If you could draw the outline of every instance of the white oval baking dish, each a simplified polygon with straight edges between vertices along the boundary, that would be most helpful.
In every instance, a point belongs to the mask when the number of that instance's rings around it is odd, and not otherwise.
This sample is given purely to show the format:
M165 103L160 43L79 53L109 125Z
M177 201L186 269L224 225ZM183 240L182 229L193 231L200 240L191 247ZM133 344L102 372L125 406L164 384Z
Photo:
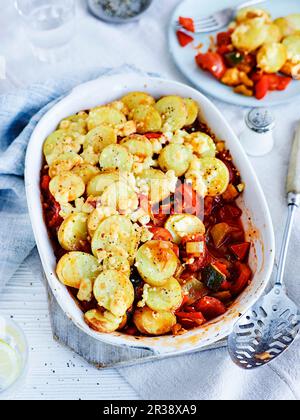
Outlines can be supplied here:
M268 207L263 193L255 173L246 156L235 134L218 109L204 96L197 91L185 85L172 81L128 74L101 78L76 87L70 94L58 103L41 119L33 133L28 147L26 159L25 176L27 199L33 230L45 273L50 286L59 304L65 313L80 329L93 338L113 345L134 347L151 349L155 354L162 354L167 355L178 354L202 348L212 344L228 336L239 315L245 313L263 293L272 273L274 262L275 244L273 227ZM219 139L225 140L229 149L246 185L246 189L240 204L244 212L244 221L249 240L253 243L250 259L252 268L255 273L252 284L240 297L227 314L202 327L191 331L182 336L146 337L135 338L117 332L113 334L102 334L94 332L85 324L82 313L64 285L60 283L55 273L56 261L43 217L40 192L40 173L43 161L42 148L44 140L54 130L62 119L79 111L110 102L119 98L130 91L146 91L158 98L165 95L175 94L185 97L190 97L197 101L201 109L201 119L205 121Z

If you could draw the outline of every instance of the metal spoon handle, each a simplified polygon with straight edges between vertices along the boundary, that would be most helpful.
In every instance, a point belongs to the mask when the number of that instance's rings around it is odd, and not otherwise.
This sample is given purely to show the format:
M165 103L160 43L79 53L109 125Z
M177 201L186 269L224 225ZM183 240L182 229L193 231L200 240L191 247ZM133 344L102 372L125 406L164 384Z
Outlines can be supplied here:
M282 286L283 284L284 273L286 264L288 249L291 236L294 219L295 215L295 211L300 205L300 124L299 124L296 131L295 138L292 149L290 162L287 181L288 205L288 216L287 223L285 228L282 247L279 261L277 277L276 282L276 286Z

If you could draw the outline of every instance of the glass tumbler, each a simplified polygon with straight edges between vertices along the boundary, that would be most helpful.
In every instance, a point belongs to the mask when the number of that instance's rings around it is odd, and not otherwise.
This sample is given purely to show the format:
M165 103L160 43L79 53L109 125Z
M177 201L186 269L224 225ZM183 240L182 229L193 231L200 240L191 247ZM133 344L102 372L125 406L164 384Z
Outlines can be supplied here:
M13 398L15 394L21 386L23 381L24 380L28 365L28 345L24 334L18 325L12 320L0 315L0 400L5 399Z
M30 45L34 54L41 62L54 63L63 59L68 51L70 43L75 31L75 23L76 7L75 0L15 0L15 6L20 16Z

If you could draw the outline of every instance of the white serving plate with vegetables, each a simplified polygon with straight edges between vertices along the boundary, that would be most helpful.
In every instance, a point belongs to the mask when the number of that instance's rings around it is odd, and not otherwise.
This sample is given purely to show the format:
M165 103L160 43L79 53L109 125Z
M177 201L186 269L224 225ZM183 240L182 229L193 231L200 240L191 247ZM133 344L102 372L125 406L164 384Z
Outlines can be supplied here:
M267 204L256 176L237 138L217 108L204 96L195 90L182 84L157 78L142 77L134 75L123 75L98 79L77 87L71 93L52 108L41 120L33 133L27 150L25 174L28 206L36 242L48 282L60 306L77 327L93 338L113 345L152 349L154 353L167 355L184 353L210 345L228 336L240 314L245 313L262 294L269 280L273 268L275 248L273 227ZM82 259L71 253L66 253L57 266L57 261L44 219L40 186L41 169L44 164L43 152L48 147L52 148L52 141L43 143L57 128L61 121L74 114L113 102L127 94L135 91L146 92L157 100L165 96L174 95L194 100L198 105L200 110L198 118L208 126L217 139L225 141L246 188L238 203L243 212L243 223L248 241L251 245L249 262L253 275L251 283L224 315L180 335L135 336L116 331L105 333L89 328L89 319L95 327L95 314L90 314L84 318L84 314L70 294L66 285L80 289L80 284L68 284L68 280L73 280L65 270L66 264L74 268ZM95 284L94 294L98 304L105 307L107 300L107 289L111 283L115 289L117 282L125 295L121 305L110 302L109 318L113 314L113 318L106 321L111 325L131 304L133 299L131 286L124 276L106 271L99 274ZM149 253L146 248L157 244L150 241L140 247L136 255L136 262L142 261L141 265L137 264L141 276L151 282L151 287L159 287L162 283L173 292L172 300L179 300L178 282L171 278L166 286L165 275L160 278L160 271L153 276L153 267L149 266L147 260ZM85 186L79 179L75 189L75 197L71 197L57 185L56 164L50 157L50 167L53 172L50 190L59 199L68 203L83 193ZM75 213L66 221L59 233L59 239L66 249L72 250L75 241L68 236L69 229L68 224L74 223L78 226L85 222L84 217ZM136 323L142 333L152 305L157 306L157 289L147 295L147 308L136 314ZM93 234L92 248L97 252L109 236L112 226L112 220L108 223L106 218L99 234L97 230ZM110 153L105 149L100 158L100 164L108 169L112 165ZM170 270L170 277L174 272L173 262L174 253L163 245L162 252L171 255L165 270ZM97 129L99 115L97 111L89 115L89 130ZM123 232L131 228L121 215L114 215L116 226L122 226ZM160 157L160 167L170 166L167 152ZM168 222L170 232L179 221L175 214ZM94 261L94 257L85 254L81 262L89 267L88 258ZM68 164L72 163L76 166L74 154L66 156ZM179 159L178 175L185 171L181 166L185 160ZM133 153L137 143L131 142L127 146ZM108 189L103 198L109 200L111 191ZM127 159L120 158L122 165L128 165ZM81 177L98 175L84 172ZM93 192L94 183L89 183L90 192ZM84 294L86 289L82 287L78 294ZM67 276L65 284L60 281L65 275ZM188 247L193 248L196 244L190 243ZM130 247L129 243L124 243L123 247ZM156 108L164 107L162 102ZM94 156L89 154L89 159L93 160ZM152 331L146 328L146 335ZM192 215L188 222L195 220ZM90 152L88 146L84 152ZM174 233L174 242L178 241ZM63 182L70 182L65 177ZM209 279L213 273L208 272ZM141 115L136 115L137 121ZM80 172L71 181L76 178Z
M172 16L168 30L169 42L171 55L179 69L190 82L204 93L226 102L240 106L253 107L263 107L274 106L290 102L300 97L300 84L299 77L295 80L291 81L286 88L281 87L277 90L270 91L263 99L258 100L254 96L250 97L235 93L232 87L227 86L208 72L200 69L196 62L195 58L198 52L205 53L211 45L210 35L216 38L217 34L228 30L228 26L222 29L212 33L195 34L189 33L195 39L192 43L183 48L179 44L176 34L176 30L179 17L203 18L224 8L237 6L243 4L243 0L226 0L221 2L217 0L212 0L208 2L204 0L185 0L179 4ZM256 9L262 9L268 12L271 16L272 21L277 20L275 21L283 32L283 37L280 42L288 45L289 54L297 52L294 58L299 69L299 49L300 7L298 0L270 0L253 7ZM247 34L239 33L242 44L246 43L247 48L253 41L258 43L258 36L262 34L254 28L253 33L255 37L251 38ZM270 64L280 58L281 51L275 51L283 46L276 45L275 48L268 48L267 62ZM268 42L278 43L277 34L277 29L273 35L270 37ZM249 80L245 82L241 80L241 84L234 87L240 88L241 85L245 91L248 84ZM282 41L284 37L289 37L293 34L292 39ZM283 73L277 73L283 76L287 76L286 69ZM267 65L263 68L273 71ZM240 29L245 32L247 28ZM262 44L257 44L260 48ZM285 17L284 19L276 20Z

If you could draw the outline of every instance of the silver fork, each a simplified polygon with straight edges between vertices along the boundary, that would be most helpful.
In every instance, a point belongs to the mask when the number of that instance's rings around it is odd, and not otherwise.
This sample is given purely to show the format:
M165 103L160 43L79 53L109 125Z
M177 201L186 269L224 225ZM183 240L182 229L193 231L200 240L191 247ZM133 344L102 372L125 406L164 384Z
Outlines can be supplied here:
M300 326L300 309L287 295L284 286L284 274L287 258L289 241L291 236L293 223L296 209L300 207L300 124L297 130L294 145L292 151L287 186L289 215L285 231L278 269L277 279L275 286L271 292L263 298L258 301L244 316L240 318L228 340L228 347L231 358L239 367L249 370L260 367L272 361L283 353L293 342L297 336ZM295 277L299 274L295 272Z
M228 25L234 18L237 12L238 11L244 8L260 4L265 2L267 0L250 0L234 8L227 8L217 12L209 16L202 18L198 19L194 19L195 27L195 33L205 33L214 32ZM182 28L180 24L179 27ZM187 29L182 29L185 31Z

